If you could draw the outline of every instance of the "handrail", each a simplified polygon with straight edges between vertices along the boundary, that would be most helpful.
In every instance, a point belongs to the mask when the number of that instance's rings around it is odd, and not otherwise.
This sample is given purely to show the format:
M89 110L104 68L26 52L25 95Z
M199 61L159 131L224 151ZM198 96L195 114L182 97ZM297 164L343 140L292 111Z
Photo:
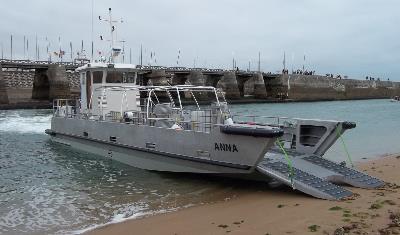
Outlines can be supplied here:
M233 116L244 117L250 117L263 118L267 118L274 119L272 118L279 119L287 120L302 121L308 121L312 120L313 121L317 121L322 120L320 121L325 121L340 122L336 120L327 120L317 119L299 118L287 117L271 116L267 116L249 115L236 114L238 113L234 114L232 114L232 118Z

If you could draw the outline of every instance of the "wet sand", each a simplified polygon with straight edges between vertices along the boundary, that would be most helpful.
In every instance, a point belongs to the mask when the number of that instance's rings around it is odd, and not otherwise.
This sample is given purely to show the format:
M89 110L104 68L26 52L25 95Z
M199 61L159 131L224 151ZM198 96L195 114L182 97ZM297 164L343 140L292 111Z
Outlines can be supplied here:
M241 191L232 199L214 203L192 207L174 212L128 221L99 228L89 232L87 234L195 234L268 234L272 235L279 234L368 234L400 234L400 187L396 186L400 184L400 156L389 156L359 164L357 168L388 182L386 186L380 189L367 190L349 187L356 195L353 199L344 201L331 201L316 199L289 189L249 190Z

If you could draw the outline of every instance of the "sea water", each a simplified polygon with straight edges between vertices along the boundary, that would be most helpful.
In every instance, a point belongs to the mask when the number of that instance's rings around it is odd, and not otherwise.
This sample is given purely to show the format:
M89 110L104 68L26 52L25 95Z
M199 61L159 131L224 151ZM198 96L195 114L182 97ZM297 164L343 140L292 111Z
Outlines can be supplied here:
M0 111L0 234L65 234L78 233L94 227L127 219L159 213L163 213L194 205L232 198L241 190L273 190L260 183L248 184L236 180L187 174L158 173L138 169L104 158L71 149L51 142L43 130L50 128L51 110L13 110L11 111ZM357 128L344 133L343 139L352 160L359 161L365 158L372 158L382 155L400 152L400 103L383 100L365 100L363 101L348 101L301 103L231 105L231 111L235 113L271 116L330 119L353 121L357 123ZM348 160L343 142L339 141L327 152L326 157L338 161Z

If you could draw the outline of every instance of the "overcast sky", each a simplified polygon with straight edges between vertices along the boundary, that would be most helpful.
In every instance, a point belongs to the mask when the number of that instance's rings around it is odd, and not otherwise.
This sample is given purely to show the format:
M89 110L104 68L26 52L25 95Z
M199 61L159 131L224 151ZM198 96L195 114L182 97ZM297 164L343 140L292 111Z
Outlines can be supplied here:
M329 73L345 75L354 78L363 78L367 75L400 81L400 1L396 0L240 0L167 0L94 0L94 40L96 51L107 49L107 42L98 40L100 35L109 38L107 25L97 19L99 15L106 16L110 6L116 19L122 17L125 23L117 25L118 39L125 40L126 57L125 61L129 63L129 49L132 48L132 63L138 63L140 47L142 43L145 53L144 63L148 63L150 52L155 51L158 65L176 66L178 50L181 51L180 66L212 67L231 68L233 56L239 68L247 69L250 60L252 70L257 70L258 52L261 52L261 70L275 72L282 69L283 55L286 51L286 63L288 68L300 69L305 56L305 68L321 74ZM4 48L4 56L10 57L10 35L13 34L14 48L14 58L23 58L23 36L29 38L29 58L35 57L35 35L38 35L41 60L46 58L46 36L50 43L50 51L56 51L59 47L58 39L60 35L62 48L69 53L69 42L72 42L75 54L83 39L87 51L90 51L92 16L91 12L92 0L0 0L0 40Z

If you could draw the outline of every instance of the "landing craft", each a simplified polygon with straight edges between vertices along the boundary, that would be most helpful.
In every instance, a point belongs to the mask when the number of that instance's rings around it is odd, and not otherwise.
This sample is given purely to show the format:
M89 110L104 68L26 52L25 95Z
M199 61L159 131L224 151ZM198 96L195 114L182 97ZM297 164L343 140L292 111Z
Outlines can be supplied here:
M354 128L356 123L349 122L278 117L240 116L231 113L222 90L213 87L185 85L171 86L141 86L144 72L142 66L114 63L115 55L112 45L109 55L109 62L90 63L77 69L80 74L81 96L79 101L62 99L54 100L53 107L54 112L51 123L51 129L46 130L53 141L115 160L139 168L156 171L179 172L226 175L246 178L251 177L268 182L279 182L316 197L325 199L338 200L351 196L352 192L334 183L343 183L362 188L375 188L383 185L383 182L356 170L323 158L324 154L346 130ZM183 105L191 101L193 105ZM201 107L197 100L202 100Z

